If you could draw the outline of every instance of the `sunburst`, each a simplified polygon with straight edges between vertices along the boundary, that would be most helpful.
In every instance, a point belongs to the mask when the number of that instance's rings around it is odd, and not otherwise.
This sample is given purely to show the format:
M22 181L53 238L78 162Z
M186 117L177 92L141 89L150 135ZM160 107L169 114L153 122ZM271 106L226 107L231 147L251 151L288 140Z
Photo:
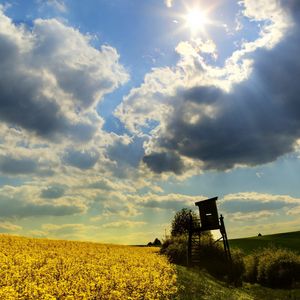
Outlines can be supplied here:
M186 23L186 27L187 27L190 29L191 33L195 34L200 32L204 32L205 30L206 25L209 24L210 20L209 20L208 16L205 11L198 8L192 8L191 10L190 8L185 16Z

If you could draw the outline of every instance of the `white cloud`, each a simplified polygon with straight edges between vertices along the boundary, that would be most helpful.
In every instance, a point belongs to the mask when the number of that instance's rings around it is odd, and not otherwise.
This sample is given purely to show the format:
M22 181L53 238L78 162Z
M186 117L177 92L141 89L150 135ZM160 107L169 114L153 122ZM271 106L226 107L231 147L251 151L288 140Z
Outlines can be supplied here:
M165 5L170 8L170 6L171 8L173 4L173 0L164 0Z
M239 212L231 214L226 214L226 218L230 219L231 222L243 222L252 221L252 222L256 221L260 221L263 219L267 219L276 215L276 213L272 211L262 210L264 211L245 213Z
M176 47L176 51L180 56L176 66L157 68L146 74L142 85L131 90L116 110L115 114L134 134L142 134L145 127L151 125L150 139L144 143L145 152L148 157L152 154L169 157L171 155L178 156L182 162L188 157L195 162L196 151L197 145L192 146L196 138L197 128L191 129L198 124L214 124L223 117L223 113L226 109L227 96L234 99L234 95L230 96L230 92L234 93L237 86L246 82L254 72L255 54L262 49L271 50L281 42L293 24L290 13L281 6L278 1L263 1L256 5L257 1L241 1L243 16L255 23L259 22L264 24L258 29L258 38L253 41L243 41L239 48L226 60L223 67L217 67L209 63L204 54L209 54L216 59L217 51L215 43L210 40L193 40L180 42ZM185 92L197 94L197 90L204 89L204 95L200 95L208 102L198 106L197 99L186 99ZM176 174L180 174L187 169L186 164L182 164L182 170L174 169ZM185 124L187 132L180 132L181 122ZM227 166L220 166L221 169L234 167L231 161ZM185 144L190 145L191 150L186 150ZM190 139L186 134L195 133ZM184 150L192 152L192 154L186 155ZM168 154L163 153L167 147ZM197 171L201 170L197 164ZM172 171L169 167L165 171ZM162 172L160 167L158 173Z
M39 7L37 8L42 11L52 9L60 13L66 13L68 10L67 6L64 0L35 0Z
M105 149L116 140L110 134L102 131L103 120L99 115L96 109L97 103L102 100L104 95L111 92L130 78L125 68L119 63L119 55L114 47L103 45L98 49L92 46L90 36L55 19L35 19L31 27L21 24L15 24L12 19L5 15L3 6L0 7L0 66L1 70L0 89L0 171L3 175L11 177L20 177L24 181L31 182L39 178L44 181L46 177L57 176L68 182L80 179L81 184L87 177L96 178L101 174L107 174L110 170L109 164L110 160L104 156Z
M185 207L190 208L196 209L195 202L209 198L202 195L194 196L183 194L169 193L171 194L156 194L151 192L143 195L127 195L127 201L136 205L140 207L158 209L166 209L174 211L178 210Z
M65 11L66 13L67 9L66 5L63 0L46 0L46 4L49 6L54 8L59 11L64 13Z
M209 53L216 58L217 50L215 43L210 39L205 40L197 39L180 42L176 48L176 52L181 55L179 60L174 68L156 68L145 76L144 82L140 87L132 89L117 109L116 114L127 126L130 130L134 132L142 126L146 125L149 120L154 120L159 122L162 130L164 127L164 122L172 112L174 106L179 105L178 100L174 97L179 90L200 86L216 86L226 90L230 89L232 85L247 79L251 71L251 67L252 63L250 59L246 58L246 54L253 52L259 48L272 48L282 39L287 30L291 25L291 21L288 14L274 0L270 6L268 1L259 4L259 11L256 5L257 1L250 0L240 2L244 4L243 15L254 21L268 21L266 26L261 28L260 36L254 42L246 42L227 59L223 68L214 67L206 63L202 55L204 53Z
M295 215L300 215L300 205L291 209L287 210L286 214L290 216L295 216L293 215L297 216ZM300 201L299 202L300 204Z
M279 195L263 193L251 192L240 192L242 193L229 194L225 195L220 202L220 206L222 210L233 216L234 219L238 219L246 221L251 219L252 215L254 219L259 218L267 216L273 217L280 213L283 218L292 211L296 211L299 206L300 202L300 198L293 197L288 195Z
M242 192L240 193L228 194L223 197L223 201L228 202L228 201L243 200L251 200L264 203L269 203L273 201L281 201L285 203L295 204L300 203L300 198L296 198L289 195L277 195L264 193L250 192Z
M115 229L122 228L137 228L142 226L148 223L144 222L145 221L139 221L121 220L123 221L118 221L106 223L101 226L104 228L117 228Z
M17 225L10 222L0 222L0 231L8 232L13 231L18 231L22 230L22 226Z
M16 187L6 185L0 188L0 217L9 219L12 218L41 217L46 216L61 216L81 214L86 212L88 200L83 196L66 194L55 199L46 199L41 197L42 193L42 189L38 186L30 185L24 185Z
M92 225L88 225L81 223L56 224L49 223L45 224L42 224L41 229L42 230L35 230L30 233L36 236L42 236L50 238L68 239L83 240L89 240L89 236L94 233L95 234L99 229L99 227Z
M119 55L115 49L107 45L102 45L99 50L91 46L89 36L81 33L76 29L66 25L55 19L46 20L40 19L35 20L31 30L22 25L16 25L0 10L0 48L1 54L0 63L2 75L0 82L0 120L10 125L16 126L34 133L45 138L52 139L61 135L80 141L86 141L92 138L97 128L102 126L102 121L94 109L97 103L103 96L128 80L128 75L123 66L118 63Z
M41 226L42 230L48 231L49 232L53 232L60 233L66 231L79 231L88 228L97 229L97 227L95 226L87 226L83 224L79 223L71 224L59 224L61 225L55 224L51 224L44 224Z

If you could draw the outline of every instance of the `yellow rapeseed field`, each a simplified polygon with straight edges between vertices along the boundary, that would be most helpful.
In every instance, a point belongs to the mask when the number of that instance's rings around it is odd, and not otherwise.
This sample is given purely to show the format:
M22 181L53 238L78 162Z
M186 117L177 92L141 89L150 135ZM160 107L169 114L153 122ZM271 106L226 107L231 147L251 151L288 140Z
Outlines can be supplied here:
M10 300L15 299L35 299L39 300L48 299L136 299L173 299L177 293L175 268L163 257L157 254L155 249L101 244L84 242L61 241L27 238L4 235L0 235L0 299Z

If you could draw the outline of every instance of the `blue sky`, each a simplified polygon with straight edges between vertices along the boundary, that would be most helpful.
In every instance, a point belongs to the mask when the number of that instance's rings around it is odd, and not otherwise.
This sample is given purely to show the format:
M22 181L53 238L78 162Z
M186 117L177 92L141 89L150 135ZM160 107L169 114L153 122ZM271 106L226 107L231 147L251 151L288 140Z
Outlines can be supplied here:
M0 232L29 236L133 244L139 244L163 237L175 212L184 207L195 209L194 202L219 195L219 212L224 215L229 238L298 230L300 227L299 157L300 135L300 89L298 81L300 70L299 52L300 6L295 0L282 1L228 0L203 1L159 0L90 0L86 1L46 0L18 1L0 1Z

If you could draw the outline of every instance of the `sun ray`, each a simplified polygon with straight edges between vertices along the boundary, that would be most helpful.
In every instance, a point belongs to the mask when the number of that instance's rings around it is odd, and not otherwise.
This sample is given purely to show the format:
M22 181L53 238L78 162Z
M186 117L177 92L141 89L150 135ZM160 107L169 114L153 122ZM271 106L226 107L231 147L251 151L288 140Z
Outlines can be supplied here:
M195 1L189 4L185 3L181 6L181 11L173 12L172 15L172 22L178 25L176 29L173 33L176 34L184 32L188 33L189 32L192 39L200 37L203 38L209 38L210 27L221 27L225 26L221 22L214 19L213 13L220 2L216 0L215 2L209 4L205 3L201 3Z
M190 29L192 34L195 34L199 32L199 31L203 32L205 30L205 26L209 23L208 15L207 17L206 12L198 8L192 8L194 9L190 9L185 16L186 24L186 26Z

